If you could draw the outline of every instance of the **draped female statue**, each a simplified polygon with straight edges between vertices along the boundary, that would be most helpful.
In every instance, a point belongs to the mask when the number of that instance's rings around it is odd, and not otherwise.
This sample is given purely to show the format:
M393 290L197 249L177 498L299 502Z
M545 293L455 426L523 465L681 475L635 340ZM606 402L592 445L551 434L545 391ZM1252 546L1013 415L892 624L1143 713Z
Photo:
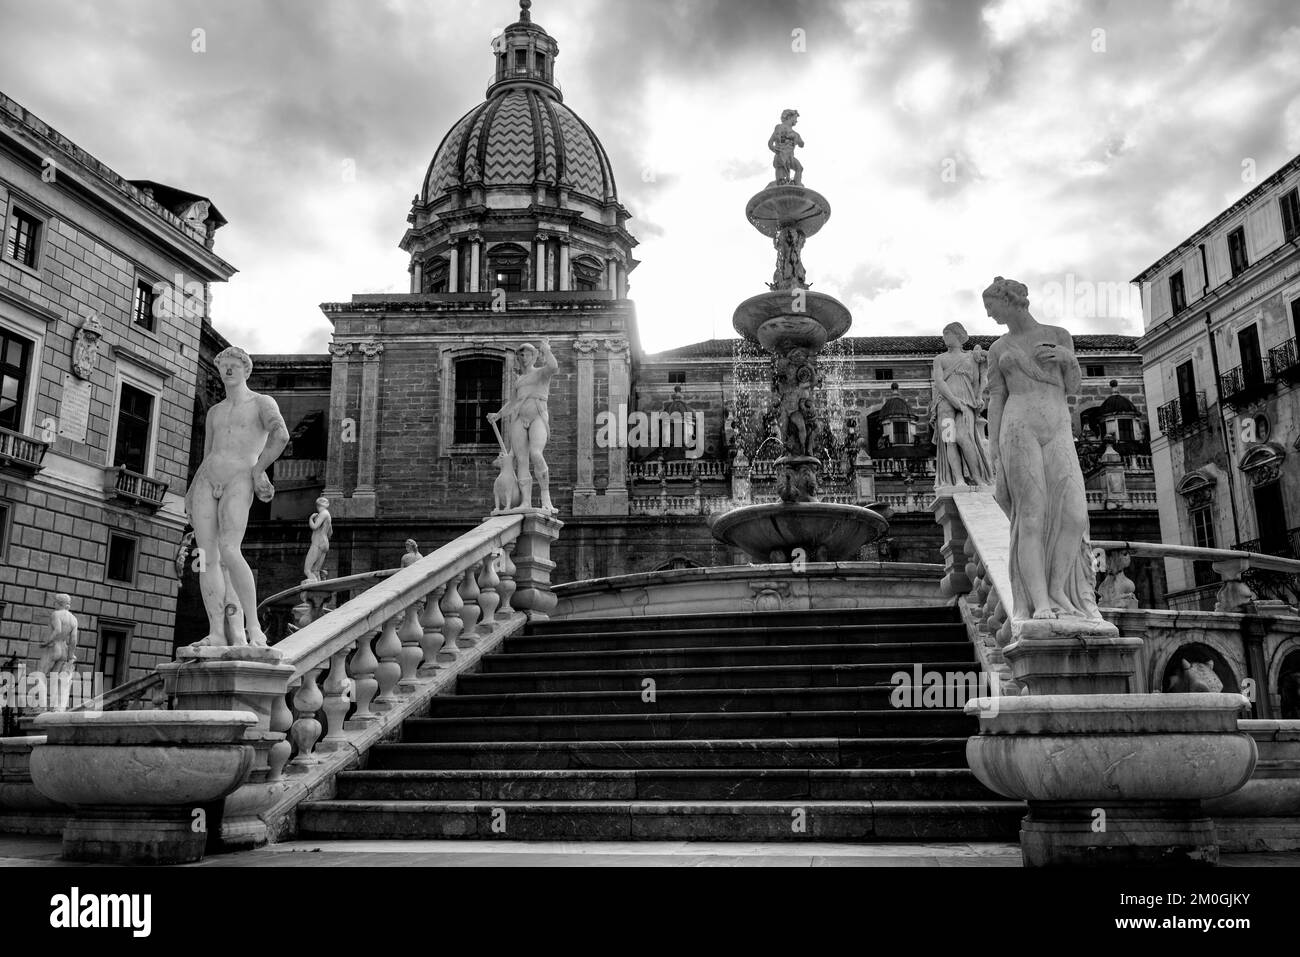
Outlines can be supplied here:
M1040 324L1030 313L1026 285L999 277L982 294L988 315L1009 330L991 346L989 357L989 446L995 473L995 499L1011 521L1009 572L1013 593L1012 620L1070 618L1101 620L1094 594L1095 575L1087 546L1088 514L1083 478L1074 447L1068 397L1079 393L1081 374L1070 334L1062 328Z
M992 484L992 470L977 413L983 406L982 394L984 389L987 357L977 345L972 352L962 349L969 337L961 323L953 322L943 329L943 338L949 350L935 358L932 375L933 398L931 408L931 422L936 450L936 487Z

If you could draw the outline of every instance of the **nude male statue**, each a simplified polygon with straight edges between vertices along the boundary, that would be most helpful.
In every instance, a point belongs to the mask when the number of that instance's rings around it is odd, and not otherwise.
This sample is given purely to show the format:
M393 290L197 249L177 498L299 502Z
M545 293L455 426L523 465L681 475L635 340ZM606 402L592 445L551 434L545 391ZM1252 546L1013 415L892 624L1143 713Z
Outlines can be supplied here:
M70 610L71 596L65 593L59 593L54 596L54 606L50 615L50 635L41 643L43 650L38 665L38 672L44 676L50 690L51 707L57 711L67 710L71 689L70 678L77 660L75 653L78 637L78 621Z
M232 347L221 352L214 360L226 391L226 398L209 410L206 421L204 458L186 495L186 506L203 559L200 565L200 588L209 621L209 635L190 647L246 645L265 646L268 642L256 618L256 590L252 571L240 551L254 494L263 502L269 502L275 493L266 471L287 446L289 434L274 398L253 392L246 385L253 366L250 356L240 348ZM243 612L245 634L233 623L227 628L227 617ZM227 591L232 591L239 607L228 609Z
M534 471L540 486L541 509L553 513L559 511L552 505L549 486L549 472L543 454L549 435L548 399L551 379L559 368L547 339L542 339L540 352L541 364L537 363L539 350L528 342L519 349L520 373L515 382L515 397L505 404L499 412L487 414L491 424L503 420L506 428L504 444L513 457L520 491L522 508L530 508Z
M789 184L793 173L793 185L802 185L803 166L794 154L795 148L806 146L801 137L794 129L799 117L798 111L789 109L782 112L780 123L776 125L768 143L768 148L774 153L773 164L776 174L776 180L772 185Z

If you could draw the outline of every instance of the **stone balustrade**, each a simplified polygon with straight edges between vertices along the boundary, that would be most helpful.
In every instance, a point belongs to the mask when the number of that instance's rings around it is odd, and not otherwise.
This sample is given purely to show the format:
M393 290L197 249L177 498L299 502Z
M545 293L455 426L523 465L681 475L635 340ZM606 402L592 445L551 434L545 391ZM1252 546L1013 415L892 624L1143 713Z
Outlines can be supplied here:
M656 460L628 463L628 477L634 482L657 482L662 480L672 482L691 481L698 477L703 480L722 480L725 476L725 464L721 460L701 459L694 460L689 459L673 461Z

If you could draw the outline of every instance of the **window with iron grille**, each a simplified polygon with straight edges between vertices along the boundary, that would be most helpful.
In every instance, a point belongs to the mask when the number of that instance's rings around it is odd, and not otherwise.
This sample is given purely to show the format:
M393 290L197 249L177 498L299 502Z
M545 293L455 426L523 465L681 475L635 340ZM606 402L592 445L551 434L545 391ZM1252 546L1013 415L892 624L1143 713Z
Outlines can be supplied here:
M142 475L146 474L153 419L154 396L125 382L121 386L113 466L123 466L130 471Z
M499 411L502 404L502 387L503 363L500 359L476 357L456 362L454 368L455 379L454 444L461 445L484 444L496 444L496 436L486 417L488 413Z
M1284 240L1290 242L1300 237L1300 190L1292 189L1281 197L1279 201L1284 233Z
M155 296L152 285L144 279L137 279L132 318L133 324L147 331L154 331L154 312Z
M1227 238L1232 276L1235 277L1248 268L1249 264L1247 252L1244 228L1238 227L1229 234Z
M5 250L7 258L31 268L35 267L37 259L39 233L41 226L40 220L21 209L14 208L11 213L7 229Z
M1183 271L1179 270L1170 277L1169 284L1172 314L1178 316L1187 306Z
M0 327L0 426L15 432L22 432L24 409L29 382L32 349L33 343Z

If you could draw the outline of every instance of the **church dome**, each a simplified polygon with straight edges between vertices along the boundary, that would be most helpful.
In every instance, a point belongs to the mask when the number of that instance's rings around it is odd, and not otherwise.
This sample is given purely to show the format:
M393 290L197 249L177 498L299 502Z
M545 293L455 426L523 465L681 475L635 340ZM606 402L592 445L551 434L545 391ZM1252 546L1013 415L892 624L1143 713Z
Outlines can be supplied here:
M1118 392L1118 380L1112 380L1110 384L1112 388L1112 394L1105 399L1100 408L1100 417L1125 416L1137 416L1137 410L1128 398Z
M605 149L586 123L562 103L558 87L537 75L495 80L485 101L456 122L438 148L424 180L420 202L433 203L462 188L479 185L488 190L512 187L532 188L537 185L563 187L599 203L617 202L617 193L611 164Z

